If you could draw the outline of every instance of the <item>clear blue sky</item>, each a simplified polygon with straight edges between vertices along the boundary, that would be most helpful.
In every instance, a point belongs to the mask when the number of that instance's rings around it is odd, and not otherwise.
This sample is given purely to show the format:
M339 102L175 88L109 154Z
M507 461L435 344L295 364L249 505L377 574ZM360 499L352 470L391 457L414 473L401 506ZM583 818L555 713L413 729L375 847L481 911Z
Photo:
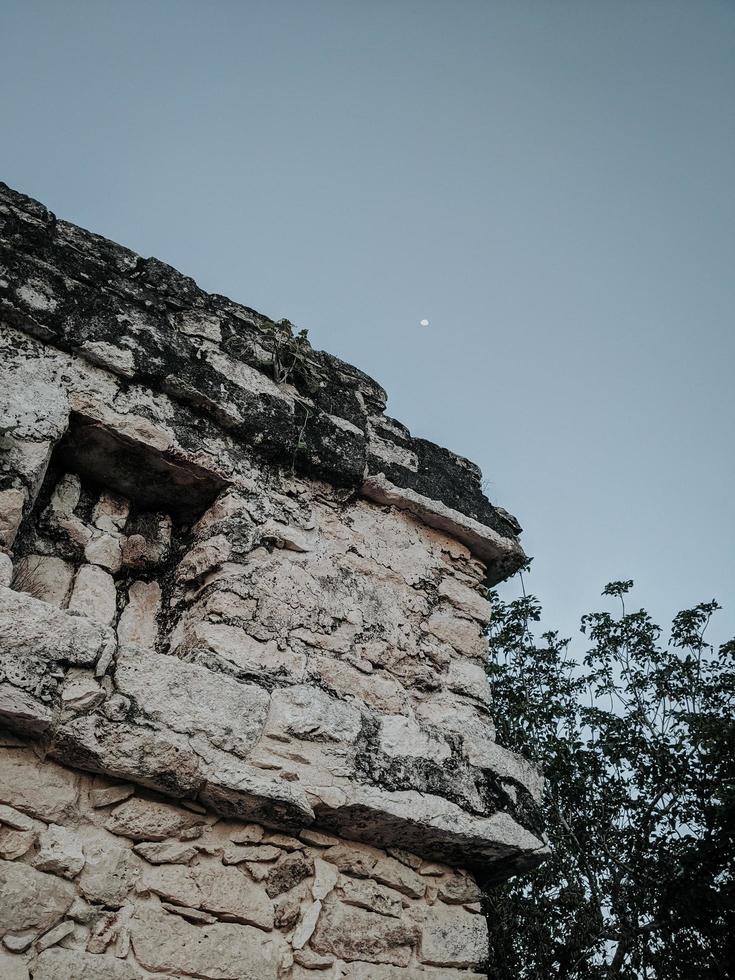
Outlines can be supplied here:
M735 632L735 543L733 449L735 336L735 3L715 0L332 0L144 0L4 0L0 28L0 176L65 217L190 273L202 286L309 329L311 341L372 373L389 391L389 411L414 431L481 463L491 498L518 515L535 568L529 584L544 600L550 624L569 632L610 578L633 577L638 598L662 618L688 603L716 596L729 606L714 631L719 640Z

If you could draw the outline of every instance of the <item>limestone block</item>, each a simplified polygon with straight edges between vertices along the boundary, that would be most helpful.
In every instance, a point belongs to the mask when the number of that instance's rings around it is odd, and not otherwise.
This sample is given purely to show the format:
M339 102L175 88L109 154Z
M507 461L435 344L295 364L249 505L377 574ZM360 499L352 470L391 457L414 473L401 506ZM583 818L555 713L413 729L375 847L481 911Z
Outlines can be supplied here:
M27 853L34 844L37 836L35 831L22 831L12 830L4 827L0 829L0 858L10 861L15 860Z
M105 700L105 692L90 670L72 668L68 672L64 680L61 692L62 707L73 712L90 711Z
M406 967L410 961L412 949L418 941L418 928L406 918L394 919L359 908L344 905L330 897L324 905L315 930L310 941L312 948L323 954L331 954L347 961L359 960L374 963L386 963Z
M194 845L176 841L166 841L162 842L145 842L134 845L133 850L151 864L188 864L197 855L198 851Z
M276 927L283 930L289 930L295 926L300 919L303 905L309 898L309 892L308 883L302 882L294 888L274 898L274 922Z
M116 617L117 596L114 581L110 574L98 565L86 564L81 567L77 573L68 606L69 610L75 612L103 625L110 625Z
M2 941L4 946L13 953L24 953L32 946L38 937L36 931L32 930L26 930L21 932L8 933L4 936Z
M22 831L30 831L34 829L34 821L30 818L13 807L4 804L0 804L0 823L15 830Z
M14 488L0 491L0 544L11 549L23 516L23 512L26 496L24 491Z
M160 612L161 590L158 582L135 581L129 588L129 600L120 617L117 629L118 640L122 644L134 644L154 650L158 634L157 618Z
M8 952L0 947L0 975L5 980L29 980L30 976L25 961L17 955Z
M319 901L323 900L332 890L335 886L339 878L339 873L335 865L320 858L316 858L314 862L314 879L311 886L311 890L314 900Z
M74 576L74 569L71 564L55 556L32 554L18 560L16 574L21 586L19 590L27 593L38 599L58 607L63 607L66 602Z
M248 879L239 869L232 867L223 867L215 862L201 863L191 870L191 874L199 890L201 897L195 904L207 911L232 921L248 924L270 931L274 924L274 907L263 888Z
M79 503L81 495L81 482L77 474L67 473L59 480L54 489L49 505L49 509L55 518L72 515Z
M197 662L207 666L217 663L232 671L242 671L252 674L284 674L295 681L303 681L307 657L288 648L281 650L275 641L263 642L251 636L241 628L223 623L202 622L194 624L185 630L183 639L173 647L172 651L180 655L184 652L189 653ZM217 603L219 610L224 604L223 600ZM241 610L236 610L234 614L238 615ZM210 610L215 603L210 602Z
M416 855L404 850L400 848L389 848L386 849L390 855L408 867L418 871L421 866L423 860Z
M218 921L216 917L200 910L170 903L162 900L161 907L169 912L179 915L187 921L196 924L211 924Z
M56 526L57 534L59 530L64 532L68 540L74 546L76 551L84 551L87 545L93 537L93 531L88 525L77 516L72 514L71 516L58 516L52 521Z
M490 705L491 699L491 693L486 673L482 664L460 659L454 659L449 665L446 681L449 688L456 693L463 694L475 699L482 704Z
M125 800L134 794L136 788L131 784L117 784L111 786L96 788L92 789L90 793L90 801L93 808L103 808Z
M301 553L313 551L315 544L315 534L310 530L306 530L293 525L288 525L272 520L267 522L261 531L262 538L271 539L277 547Z
M345 965L342 975L342 980L484 980L485 974L449 968L436 968L420 966L403 968L391 966L379 966L369 963L354 962ZM314 980L313 976L308 980Z
M275 860L283 853L280 849L270 845L233 845L225 847L223 854L223 863L226 865L235 865L245 861L258 862L270 862Z
M342 661L319 655L315 655L309 658L309 671L316 681L343 697L347 695L361 699L365 704L387 713L401 713L406 706L407 696L401 685L390 677L376 673L368 675Z
M322 903L318 900L313 902L304 915L298 925L292 937L291 941L292 949L297 950L302 949L308 941L313 933L322 908Z
M415 899L422 898L426 890L425 881L413 870L394 858L386 856L378 859L371 871L371 875L375 880Z
M91 770L122 779L132 779L149 788L184 797L193 796L202 782L199 759L191 749L185 738L174 733L162 733L127 723L119 717L110 722L96 715L80 715L70 720L65 720L56 727L50 751L54 758L78 764L81 758Z
M25 864L0 860L0 937L11 931L19 931L32 928L44 931L58 922L73 901L75 890L71 883L36 870Z
M0 721L18 731L32 735L40 735L51 725L52 710L57 699L59 672L55 676L49 676L48 665L41 658L24 652L17 654L0 649Z
M137 796L123 802L113 810L105 824L105 828L114 834L126 837L136 841L162 841L178 835L181 831L204 822L201 816L167 803L151 801Z
M359 879L341 876L337 885L336 894L339 899L346 904L366 909L387 916L399 918L402 913L402 904L400 895L391 889L383 886L371 880Z
M544 778L538 766L524 757L489 740L468 736L463 741L466 754L473 765L490 770L499 777L512 783L518 783L528 791L534 800L540 801L543 792Z
M453 874L440 882L438 895L441 900L448 904L467 904L479 902L482 898L482 892L474 879L467 875Z
M284 834L270 831L264 834L262 841L262 845L270 845L287 851L300 850L305 850L305 844L297 838Z
M35 868L42 871L47 871L68 878L74 878L83 868L85 860L80 840L75 834L66 828L56 824L50 824L48 828L39 835L39 849L32 863Z
M118 915L114 912L96 910L90 921L91 927L91 932L87 939L86 946L87 952L99 954L104 953L121 932L121 926L118 920Z
M311 828L308 828L301 831L299 835L302 840L309 844L320 847L331 847L341 843L340 838L334 836Z
M194 581L211 571L219 567L230 558L231 546L227 538L222 535L216 535L198 544L182 559L176 570L177 581L184 583Z
M485 656L487 644L476 621L458 615L451 606L442 605L434 611L426 624L428 631L442 641L447 643L460 653L468 657L481 658Z
M50 662L61 661L80 666L90 666L94 664L99 654L113 639L112 632L89 620L78 616L73 616L46 603L9 589L0 589L0 650L17 656L28 653ZM104 575L108 574L98 569Z
M466 811L457 803L435 794L413 790L387 791L378 786L353 783L350 787L349 807L344 798L334 802L324 797L316 809L320 822L338 832L341 828L353 839L367 842L380 840L385 846L398 847L461 866L496 861L501 854L511 863L517 857L522 868L532 867L545 857L544 843L506 811L497 811L487 818Z
M73 922L68 920L59 924L44 934L36 943L36 949L39 953L59 943L72 933L74 932L75 926Z
M55 947L44 951L38 958L34 969L33 980L87 980L142 980L142 973L134 964L108 955L95 955L78 950Z
M99 529L113 534L123 530L129 514L130 505L127 500L108 491L103 491L92 513L92 522Z
M61 823L74 815L79 792L79 778L77 774L48 760L42 761L29 749L0 748L0 799L29 815L48 822Z
M106 839L101 838L85 842L83 849L86 861L79 883L82 895L91 902L97 902L113 908L118 908L124 903L130 890L138 879L140 871L134 854L126 847L117 846Z
M265 721L269 703L269 694L257 685L241 683L225 675L167 656L147 653L139 649L128 647L120 649L117 660L116 685L119 692L134 699L140 709L150 718L187 737L196 735L225 752L245 757L261 734Z
M437 966L468 967L477 966L488 958L488 932L485 918L460 908L436 905L426 910L422 925L420 952L419 956L422 962Z
M141 906L136 909L131 926L133 947L137 960L148 970L168 973L192 975L213 980L277 980L281 958L285 955L286 943L279 934L265 935L261 930L248 925L221 922L199 926L191 924L178 916Z
M220 325L220 320L216 317L200 311L186 311L175 315L176 328L185 334L202 337L217 343L221 342L222 336Z
M0 551L0 587L9 587L12 581L14 572L13 564L8 554L1 550Z
M251 824L243 826L238 826L236 830L229 834L229 839L235 844L252 844L260 842L263 839L265 832L263 827L257 824Z
M266 891L270 897L274 897L290 889L312 875L314 869L313 860L301 852L293 852L281 859L276 866L272 868L267 877L266 884Z
M122 551L120 541L117 535L103 532L92 537L86 545L84 551L84 556L87 562L103 567L113 574L117 573L122 565Z
M449 758L451 750L446 741L438 735L432 734L422 729L415 720L399 715L385 716L381 721L380 746L382 751L391 756L414 757L429 759L439 763Z
M453 576L447 576L441 580L437 589L438 595L447 600L460 612L484 624L490 620L491 608L489 601L482 595Z
M274 737L286 740L293 738L322 742L353 743L361 731L361 713L356 707L329 695L316 686L308 685L296 685L275 690L273 694L265 732Z
M418 718L427 723L463 737L467 746L470 741L474 744L495 740L495 726L485 707L478 705L464 696L445 690L433 692L429 698L415 705L415 711ZM469 758L473 765L477 764Z
M134 569L147 569L154 568L167 558L170 552L172 529L171 516L164 514L139 515L136 530L123 539L122 546L122 561L125 566Z
M333 965L334 961L333 957L329 956L322 956L308 947L294 949L294 962L306 970L312 971L317 970L324 971L328 970ZM319 978L319 974L310 973L305 975L304 980L308 977L313 980L315 976ZM329 974L320 974L328 978Z
M177 865L163 865L154 867L147 867L143 870L138 889L154 893L164 899L175 904L188 907L199 907L201 903L200 891L192 874L188 868Z
M356 846L349 843L340 841L340 842L328 848L323 854L324 861L334 864L342 872L360 878L366 878L370 876L380 854L376 849Z
M314 812L304 791L296 784L270 777L261 771L247 765L230 764L213 768L198 795L203 803L222 815L249 821L258 821L270 826L277 826L285 830L300 828L314 821Z

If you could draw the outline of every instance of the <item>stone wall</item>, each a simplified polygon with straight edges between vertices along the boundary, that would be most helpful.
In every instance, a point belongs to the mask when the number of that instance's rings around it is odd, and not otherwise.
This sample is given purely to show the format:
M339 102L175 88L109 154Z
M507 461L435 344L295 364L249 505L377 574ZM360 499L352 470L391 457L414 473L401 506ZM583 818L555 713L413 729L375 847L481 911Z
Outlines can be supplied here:
M35 980L130 980L153 975L266 980L284 976L295 978L345 978L463 977L485 957L487 935L478 886L471 876L401 850L386 850L345 841L318 830L304 829L296 837L252 823L223 818L192 802L180 807L131 784L82 774L40 758L22 739L4 737L0 754L0 913L0 974L7 980L27 977L29 967Z
M455 977L482 970L486 938L479 885L533 867L546 853L537 810L542 778L532 764L496 744L484 667L485 587L513 571L523 559L516 520L484 498L475 465L420 439L383 414L385 395L375 382L252 311L201 292L189 278L56 219L35 202L0 187L0 721L5 733L0 751L0 932L4 932L1 966L10 976L116 978L152 975L213 977Z

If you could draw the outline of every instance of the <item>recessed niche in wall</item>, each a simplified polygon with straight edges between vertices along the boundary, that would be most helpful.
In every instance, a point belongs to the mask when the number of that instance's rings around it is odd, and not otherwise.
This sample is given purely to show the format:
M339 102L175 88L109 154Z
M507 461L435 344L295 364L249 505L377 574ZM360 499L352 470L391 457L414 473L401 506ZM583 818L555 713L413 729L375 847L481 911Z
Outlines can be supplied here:
M80 415L73 415L67 432L56 447L35 506L22 525L15 547L16 569L13 588L115 628L121 641L153 648L161 648L168 621L173 570L188 546L191 527L227 484L223 480L198 465L182 461Z
M77 474L85 481L102 485L130 499L141 509L166 511L179 521L195 520L213 501L225 485L225 481L195 463L178 461L173 454L157 450L82 415L72 414L69 429L58 445L54 454L60 467Z

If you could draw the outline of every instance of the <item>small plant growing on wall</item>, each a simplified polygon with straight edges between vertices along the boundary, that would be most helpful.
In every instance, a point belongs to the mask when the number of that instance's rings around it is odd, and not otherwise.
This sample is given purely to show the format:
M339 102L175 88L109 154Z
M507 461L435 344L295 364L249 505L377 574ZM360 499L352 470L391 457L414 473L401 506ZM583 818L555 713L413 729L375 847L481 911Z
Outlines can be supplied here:
M299 330L294 336L292 332L292 324L287 320L279 320L277 326L283 328L282 332L277 333L273 353L273 376L277 384L288 384L296 368L303 362L307 344L308 329Z

